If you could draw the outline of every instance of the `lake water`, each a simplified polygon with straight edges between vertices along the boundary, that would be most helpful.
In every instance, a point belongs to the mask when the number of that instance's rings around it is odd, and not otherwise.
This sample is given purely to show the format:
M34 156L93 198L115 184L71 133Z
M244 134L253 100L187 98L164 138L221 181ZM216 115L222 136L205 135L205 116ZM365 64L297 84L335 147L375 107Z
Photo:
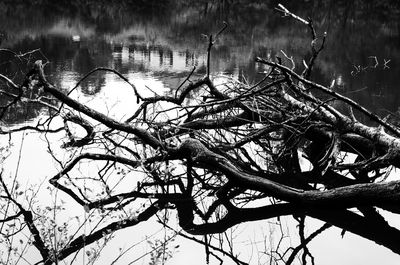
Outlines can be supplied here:
M58 1L54 4L45 4L41 0L31 1L14 0L10 1L0 1L0 47L23 53L40 48L41 53L37 52L25 58L31 63L38 59L50 61L45 69L52 83L67 92L88 72L96 67L108 67L118 70L145 94L173 92L192 70L196 66L194 77L205 75L207 41L203 35L218 32L225 20L229 26L213 47L211 71L215 74L226 74L250 83L262 78L263 67L253 62L256 56L271 58L281 54L281 50L296 60L298 72L302 70L302 60L309 57L310 38L307 27L289 18L284 18L274 10L279 1L236 1L163 1L146 1L141 5L133 5L123 1L113 4L91 1L86 5L77 5L77 1ZM313 80L328 86L335 80L334 89L352 98L381 115L397 112L399 107L400 59L400 18L398 1L370 1L366 4L361 1L282 1L286 7L304 17L313 16L318 36L328 32L327 44L313 73ZM321 264L340 264L349 263L378 264L384 256L386 264L398 264L398 256L383 248L377 248L374 243L346 234L346 240L340 240L340 230L336 229L314 241L316 256ZM133 111L131 106L135 99L129 87L115 75L105 72L98 72L79 86L79 98L109 112L111 107L116 115L122 110ZM49 168L55 165L47 154L48 150L35 134L20 134L13 137L14 149L6 167L11 171L14 165L20 165L18 159L19 146L23 155L22 164L18 170L18 176L40 182L49 177ZM36 120L46 114L46 110L37 105L20 105L8 112L0 124L12 126ZM0 72L18 81L22 74L16 61L9 53L0 51ZM175 255L173 264L186 264L188 260L204 264L202 253L197 246L182 251L186 255ZM0 105L4 105L7 99L0 95ZM32 91L32 97L36 97L39 91ZM76 207L76 211L84 212L82 208ZM342 255L331 255L333 251ZM146 232L149 228L139 227ZM35 178L30 178L34 170ZM178 262L180 257L186 262ZM256 226L252 222L248 227ZM104 102L110 102L108 107Z
M119 4L94 3L80 6L74 2L51 4L39 4L46 1L10 1L1 1L0 6L0 48L6 48L21 53L40 48L43 55L36 53L29 58L32 63L36 59L49 60L46 70L50 80L58 87L66 91L72 88L79 79L96 66L116 69L142 90L147 90L146 86L158 93L172 92L195 66L195 77L205 74L207 40L203 35L217 32L226 20L229 26L216 43L212 52L212 73L223 73L251 83L261 78L262 68L253 61L256 56L272 58L278 55L282 57L281 50L296 60L298 72L302 70L302 61L310 56L310 35L306 26L289 18L285 18L275 11L278 1L250 1L252 4L235 1L180 1L165 1L161 4L151 1L141 5L126 4L124 0ZM400 41L399 10L397 1L372 1L367 4L357 1L282 1L288 9L304 17L310 16L314 18L315 27L319 36L327 32L327 44L314 71L313 79L327 86L335 80L335 90L355 99L381 115L395 114L399 106L400 93L398 89L400 78ZM88 97L95 97L103 91L123 84L116 76L105 72L99 72L80 85L80 91ZM8 124L16 124L34 119L44 111L37 106L24 106L12 111L3 120ZM18 78L15 62L10 64L10 53L0 52L0 72ZM3 104L5 99L0 99Z

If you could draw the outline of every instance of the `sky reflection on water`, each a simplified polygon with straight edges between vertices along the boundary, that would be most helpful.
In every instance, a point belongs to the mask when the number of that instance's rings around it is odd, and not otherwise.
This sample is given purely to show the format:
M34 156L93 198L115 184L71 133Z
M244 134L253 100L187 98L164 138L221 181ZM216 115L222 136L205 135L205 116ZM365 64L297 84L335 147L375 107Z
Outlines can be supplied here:
M217 42L212 52L213 58L211 68L214 73L223 73L244 81L253 82L260 78L264 69L253 61L256 56L273 58L283 50L294 57L299 69L303 58L309 56L309 36L305 26L281 17L274 10L275 0L243 7L237 6L222 10L211 4L207 8L199 4L177 8L170 6L165 9L153 9L142 13L119 9L115 6L94 8L78 11L31 7L13 7L1 6L0 11L0 48L9 48L19 53L40 48L45 57L36 53L31 60L48 58L50 62L46 69L49 78L58 88L68 91L89 71L96 67L109 67L119 71L138 88L142 95L153 96L153 91L160 94L173 92L195 66L195 77L205 74L207 40L201 35L217 32L225 20L230 26ZM385 114L384 109L395 113L399 105L398 85L400 80L399 71L400 47L398 11L391 12L384 8L361 8L355 1L293 1L287 7L303 16L307 14L314 15L318 33L328 30L328 43L314 72L314 80L328 86L334 80L338 91L358 100L372 110ZM81 84L73 96L102 112L122 120L135 111L136 101L130 87L114 74L107 72L98 72ZM366 264L375 264L367 255L349 257L355 253L375 248L375 244L365 240L358 248L353 245L359 244L359 239L352 235L345 236L351 239L339 244L324 244L315 248L321 264L327 264L334 245L343 259ZM13 126L30 121L36 122L39 117L46 114L46 110L33 104L25 108L20 106L9 113L5 122ZM20 173L28 177L35 165L51 163L42 159L48 151L40 143L28 135L24 152L27 156L35 152L34 159L24 159L28 163ZM16 70L15 65L7 64L7 54L0 53L0 72L10 75ZM339 237L340 231L336 228L313 244ZM378 248L376 258L394 259L386 249ZM43 172L35 170L41 180L48 177L48 168L42 167ZM197 250L196 262L204 263L203 257ZM373 67L376 61L370 56L376 56L379 65ZM16 141L14 156L18 154ZM183 256L177 255L173 258L177 260Z

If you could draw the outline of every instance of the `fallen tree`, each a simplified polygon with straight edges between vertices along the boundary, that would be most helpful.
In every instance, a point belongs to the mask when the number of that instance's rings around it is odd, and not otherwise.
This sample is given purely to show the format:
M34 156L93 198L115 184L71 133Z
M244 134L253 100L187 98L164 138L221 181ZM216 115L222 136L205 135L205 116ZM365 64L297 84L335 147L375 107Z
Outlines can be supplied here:
M144 222L164 211L176 211L180 227L189 235L207 235L223 232L240 223L292 215L299 221L300 246L280 258L289 265L300 251L304 250L303 262L306 262L307 244L317 235L332 225L370 240L400 254L400 230L388 224L377 209L383 209L396 214L400 214L400 180L387 181L388 174L400 166L400 130L352 100L335 92L332 88L315 83L310 79L315 61L324 46L325 34L320 44L311 21L299 17L280 5L279 11L310 27L312 55L303 72L296 72L293 60L285 54L275 60L257 58L256 62L265 66L266 74L257 84L246 84L227 78L222 85L216 83L209 68L214 42L225 28L208 38L208 66L206 75L198 80L191 80L191 74L173 95L145 97L123 76L112 69L98 68L90 72L84 79L98 71L111 71L131 85L138 104L135 113L125 120L117 120L85 105L53 85L47 80L42 62L38 60L20 84L16 84L8 77L0 74L0 78L12 91L0 90L11 101L1 107L1 117L16 103L29 101L45 105L49 110L49 118L35 126L1 130L1 134L11 134L23 130L34 130L42 134L65 132L63 148L74 155L66 161L60 161L61 170L49 179L49 183L69 196L86 211L126 211L115 221L105 220L98 229L87 234L75 235L56 248L52 248L38 228L39 224L34 213L17 200L2 178L1 199L13 204L16 212L9 212L0 222L5 223L21 219L31 234L33 245L39 250L44 264L52 264L117 231ZM74 170L85 165L85 160L102 164L89 188L99 192L93 193L77 180L86 176L78 175ZM304 237L304 223L306 215L327 223L308 238ZM130 173L137 177L129 191L122 191L117 187L112 188L110 183ZM70 129L71 123L82 127L87 135L78 138ZM27 100L26 93L32 89L43 90L43 96ZM371 119L371 126L358 121L353 112ZM333 102L346 107L349 111L345 114L334 107ZM53 124L56 119L62 119L65 125L57 129ZM224 252L239 264L244 264L231 253ZM145 203L145 209L136 205L137 200ZM246 206L253 201L260 202L258 206Z

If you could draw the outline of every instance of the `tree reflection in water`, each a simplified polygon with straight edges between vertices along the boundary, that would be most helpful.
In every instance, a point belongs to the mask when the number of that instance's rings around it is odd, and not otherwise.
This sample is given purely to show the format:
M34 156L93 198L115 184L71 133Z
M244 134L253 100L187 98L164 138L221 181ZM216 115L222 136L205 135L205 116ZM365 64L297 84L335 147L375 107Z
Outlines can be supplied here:
M280 50L293 57L298 65L306 58L309 44L304 28L280 17L273 11L278 1L163 1L163 5L150 1L140 1L133 4L127 1L112 2L82 1L51 2L42 0L32 4L27 1L1 2L0 31L1 47L23 52L40 48L50 62L47 69L52 82L64 89L95 67L111 67L126 75L130 73L143 72L149 78L162 81L166 91L173 90L196 65L195 75L204 74L206 40L201 35L217 31L224 20L229 24L229 28L219 40L213 52L212 72L232 75L246 82L253 82L260 77L259 72L263 72L262 66L256 64L253 59L258 55L264 58L282 56ZM361 1L288 1L285 5L302 17L312 16L319 35L328 32L328 43L314 71L314 80L325 85L335 80L335 88L362 103L368 104L371 110L384 114L397 111L399 98L397 90L400 50L398 1L373 1L367 4ZM99 73L81 84L82 92L92 96L108 84L104 73ZM14 73L16 68L7 63L9 55L1 53L1 73ZM375 55L379 64L375 67L370 67L376 62L370 57ZM22 118L15 117L15 123L22 122Z

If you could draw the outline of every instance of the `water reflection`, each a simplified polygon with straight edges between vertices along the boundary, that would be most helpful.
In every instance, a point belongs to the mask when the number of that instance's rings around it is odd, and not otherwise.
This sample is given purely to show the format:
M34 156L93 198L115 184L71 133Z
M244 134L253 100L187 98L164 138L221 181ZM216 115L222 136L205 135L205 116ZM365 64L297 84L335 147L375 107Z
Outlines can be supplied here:
M201 35L218 31L224 20L231 26L219 39L213 51L212 71L225 73L250 82L258 79L264 70L261 66L254 63L254 56L275 58L283 50L294 58L300 71L302 60L309 57L309 34L306 27L291 20L282 18L273 9L278 1L165 1L161 4L151 1L145 1L138 6L122 0L119 4L75 1L54 4L39 0L36 5L20 1L9 4L5 1L0 2L0 47L22 52L39 48L50 61L46 70L52 82L64 90L69 90L87 71L100 66L113 68L130 77L131 82L141 85L146 81L154 83L161 82L156 89L158 94L173 91L192 69L196 67L195 75L204 75L206 60L206 41ZM326 85L335 84L334 88L361 102L372 110L383 114L387 111L396 112L400 95L398 91L400 48L399 4L395 1L363 1L288 1L285 6L304 17L313 16L319 34L328 31L328 44L315 70L313 79ZM79 87L85 95L94 96L111 84L119 86L103 72L98 72ZM19 69L10 60L9 54L0 53L0 71L9 75ZM11 112L7 123L21 123L26 117ZM374 67L376 61L371 61L371 55L377 59L378 64ZM43 56L35 54L30 61ZM40 109L28 113L41 113Z

